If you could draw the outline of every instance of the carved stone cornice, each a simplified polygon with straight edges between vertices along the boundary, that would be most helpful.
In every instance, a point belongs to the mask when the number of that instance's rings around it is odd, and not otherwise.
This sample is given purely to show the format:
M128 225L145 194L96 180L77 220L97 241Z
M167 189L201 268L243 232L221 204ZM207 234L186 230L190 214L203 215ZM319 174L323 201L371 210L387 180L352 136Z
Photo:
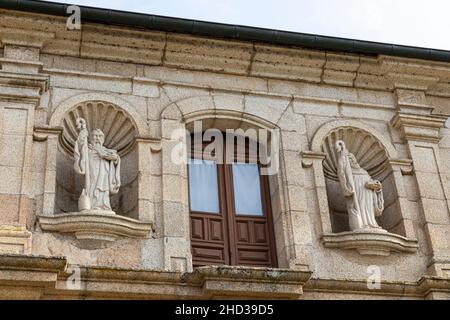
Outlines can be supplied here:
M182 298L201 299L223 297L244 298L297 299L303 294L306 299L309 292L320 292L346 295L351 294L365 294L386 297L407 297L419 299L429 298L434 299L444 298L450 296L450 279L437 276L425 276L416 281L381 281L379 290L368 289L367 279L339 279L311 278L311 272L272 268L218 266L202 267L191 273L173 272L154 270L123 269L100 266L93 267L68 265L65 257L53 257L7 254L0 254L0 290L0 298L17 299L83 299L87 297L95 299L110 298L125 299L129 298L178 299ZM78 288L70 279L74 276L74 268L78 268L79 282Z
M50 40L55 38L55 32L47 32L43 31L31 30L16 28L0 27L0 41L3 45L8 44L22 46L42 48L45 43Z
M402 174L403 175L412 175L414 171L413 164L413 160L411 159L388 159L389 164L394 167L395 166L399 167Z
M40 52L45 54L75 56L87 59L103 59L111 61L118 61L190 70L215 71L226 74L310 82L382 90L391 90L397 88L426 91L442 84L447 84L450 77L450 63L380 55L375 57L371 57L354 54L333 53L324 51L265 44L254 44L243 41L216 39L202 36L192 36L168 32L127 28L116 26L87 23L83 24L83 34L66 29L66 18L25 13L19 14L8 10L2 12L7 18L0 29L0 38L3 43L13 45L20 45L40 48ZM141 91L142 83L136 78L136 90L148 94L157 94L156 90L152 93L145 90Z
M150 148L152 153L159 153L162 149L161 139L155 138L148 136L137 136L135 139L135 143L141 143L150 144Z
M24 100L29 101L37 105L43 93L48 90L49 80L49 75L33 74L26 74L6 72L0 70L0 99L19 100L23 101Z
M63 127L40 126L35 126L34 129L33 136L33 140L41 142L46 141L49 135L54 135L59 136L63 131Z
M47 289L54 288L60 273L64 271L67 265L67 260L63 257L50 257L15 254L0 254L0 297L3 299L42 299L43 292Z
M407 73L402 73L390 72L385 76L394 84L394 88L403 89L421 90L424 91L428 89L431 85L435 84L439 81L439 77L428 76L424 75L419 75Z
M436 292L448 295L450 295L450 279L446 279L441 277L436 277L424 276L416 282L402 281L381 281L379 289L375 290L369 289L367 279L356 280L344 279L329 279L313 278L304 285L304 293L313 292L323 292L339 294L347 294L345 293L376 295L387 297L407 297L419 299L439 299L431 295Z
M432 257L427 267L428 267L429 274L446 278L450 279L450 257L444 258L440 258Z
M418 108L433 109L433 107L429 105L426 99L425 92L423 91L414 90L396 89L395 91L397 98L397 105L399 109L406 108Z
M390 122L392 126L401 130L402 136L405 140L421 141L437 143L441 140L441 136L439 132L444 125L447 119L445 116L429 115L426 116L401 113L397 113Z
M203 288L203 292L206 298L224 298L228 297L251 298L261 298L266 297L288 299L297 299L303 294L302 287L308 280L311 277L312 271L303 271L275 268L248 267L238 266L205 266L196 268L193 273L187 274L184 278L188 283L197 284L202 284Z
M299 153L302 157L302 167L304 168L308 168L312 166L313 165L313 161L323 161L326 157L326 153L322 152L308 151L303 151Z

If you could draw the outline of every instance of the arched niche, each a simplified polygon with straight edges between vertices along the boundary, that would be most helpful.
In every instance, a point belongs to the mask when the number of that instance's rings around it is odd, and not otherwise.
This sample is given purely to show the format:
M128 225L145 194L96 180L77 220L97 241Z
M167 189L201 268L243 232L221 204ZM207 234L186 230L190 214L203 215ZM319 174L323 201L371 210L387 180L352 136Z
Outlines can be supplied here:
M354 127L340 127L334 129L328 133L322 144L321 150L325 155L323 167L326 185L332 230L334 233L349 231L348 218L347 210L337 175L337 157L335 147L336 140L343 140L347 148L356 158L360 166L366 170L372 178L380 181L383 186L383 194L385 202L385 208L381 217L377 218L379 225L390 232L396 233L395 230L396 225L389 225L389 221L394 217L394 221L400 221L401 217L398 211L398 207L396 203L398 197L393 179L392 169L389 164L389 158L386 150L380 142L372 135L368 132L362 129ZM390 219L385 219L386 215Z
M360 166L366 170L372 178L379 180L382 184L385 208L381 217L377 218L378 224L389 232L403 236L406 235L399 203L398 184L391 164L392 160L397 159L397 152L394 147L386 137L368 125L352 120L337 120L325 124L318 129L310 145L313 151L324 155L322 166L328 205L331 228L331 232L336 233L349 231L348 214L337 176L337 160L335 146L336 140L343 140L348 150L354 154Z
M55 108L49 119L49 125L35 129L35 139L46 143L46 163L42 214L38 217L41 230L46 231L74 234L80 245L87 248L98 248L109 242L122 238L147 238L154 227L154 206L150 195L152 191L149 183L151 175L151 154L153 149L158 150L159 140L150 138L148 126L130 103L116 96L99 93L87 93L74 96L64 101ZM83 177L75 173L73 153L74 142L78 134L75 124L76 117L83 117L86 121L88 130L101 129L105 135L105 147L117 150L121 158L121 185L119 193L111 196L111 205L116 214L105 213L100 211L78 212L78 200L82 189Z
M96 100L80 102L75 105L65 113L61 120L62 132L59 138L56 169L56 179L55 214L74 212L78 212L78 199L83 188L83 176L76 174L73 168L73 148L78 135L76 127L76 119L80 117L86 120L88 132L98 128L102 130L105 136L104 144L106 148L117 150L121 158L121 185L119 193L111 196L111 204L113 211L122 216L138 219L139 215L138 210L138 171L138 155L136 145L136 139L138 132L135 122L128 113L115 104L105 101Z

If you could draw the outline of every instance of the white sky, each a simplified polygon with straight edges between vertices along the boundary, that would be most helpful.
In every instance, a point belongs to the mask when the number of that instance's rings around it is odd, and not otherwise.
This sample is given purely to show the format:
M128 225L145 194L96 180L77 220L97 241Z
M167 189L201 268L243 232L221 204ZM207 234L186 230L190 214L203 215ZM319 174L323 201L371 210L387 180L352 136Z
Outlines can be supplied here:
M356 39L423 47L450 50L450 0L444 0L75 0L71 1L57 0L58 2L83 5L191 19L269 28Z

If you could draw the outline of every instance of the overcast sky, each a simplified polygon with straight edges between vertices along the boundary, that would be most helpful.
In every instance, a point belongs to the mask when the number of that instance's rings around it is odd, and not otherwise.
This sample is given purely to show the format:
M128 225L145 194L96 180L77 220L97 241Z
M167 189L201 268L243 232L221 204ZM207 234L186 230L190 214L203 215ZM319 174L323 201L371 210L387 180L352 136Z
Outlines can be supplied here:
M209 21L260 27L365 40L432 48L450 50L450 1L446 0L75 0L71 1L59 0L59 2L145 13Z

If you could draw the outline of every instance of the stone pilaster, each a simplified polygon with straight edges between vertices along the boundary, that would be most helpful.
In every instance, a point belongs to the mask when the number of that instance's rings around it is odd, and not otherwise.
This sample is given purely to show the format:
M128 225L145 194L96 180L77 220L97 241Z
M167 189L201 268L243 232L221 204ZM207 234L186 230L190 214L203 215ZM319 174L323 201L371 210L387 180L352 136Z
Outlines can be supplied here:
M409 202L405 188L403 182L402 175L412 175L413 173L412 160L397 159L393 159L389 161L393 172L394 178L393 180L398 198L398 203L399 209L401 216L404 235L405 237L414 239L416 238L414 230L413 221L410 210Z
M34 127L33 141L46 143L46 152L44 170L44 183L42 213L50 216L55 214L56 179L57 162L58 142L59 136L62 132L62 127L50 127L44 126L42 127Z
M138 215L137 220L141 221L155 223L155 212L154 204L151 200L152 189L151 182L151 169L152 165L151 161L154 161L155 153L160 151L160 145L159 140L155 140L150 138L136 138L138 157L138 172L139 176L138 189Z
M170 119L163 119L161 124L162 130L161 153L161 165L162 173L161 178L162 198L160 204L160 213L161 217L160 234L163 238L164 270L179 271L185 272L192 270L192 263L189 224L189 204L188 195L187 166L182 156L186 143L183 139L184 128L184 124L178 120Z
M0 58L0 175L3 179L0 189L0 252L21 253L29 253L31 249L31 233L27 230L31 227L34 217L34 208L35 204L33 192L32 170L33 164L32 151L35 115L35 109L39 104L41 96L48 86L48 76L39 74L43 64L39 61L40 49L45 41L53 37L55 35L41 32L27 32L1 27L0 32L0 42L3 49L3 57Z
M309 152L303 152L302 155L303 158L302 163L303 168L310 168L313 170L314 182L314 186L316 192L322 229L322 234L332 233L332 229L328 204L327 196L326 185L322 162L325 158L325 153L319 152Z
M446 182L442 160L440 158L438 144L441 138L439 131L444 125L446 118L444 117L428 115L415 115L403 113L398 113L391 121L393 127L400 129L402 136L407 142L410 155L413 161L415 175L420 196L419 203L423 214L424 222L423 227L427 235L432 256L430 258L429 270L430 274L440 276L449 276L450 263L450 194Z

